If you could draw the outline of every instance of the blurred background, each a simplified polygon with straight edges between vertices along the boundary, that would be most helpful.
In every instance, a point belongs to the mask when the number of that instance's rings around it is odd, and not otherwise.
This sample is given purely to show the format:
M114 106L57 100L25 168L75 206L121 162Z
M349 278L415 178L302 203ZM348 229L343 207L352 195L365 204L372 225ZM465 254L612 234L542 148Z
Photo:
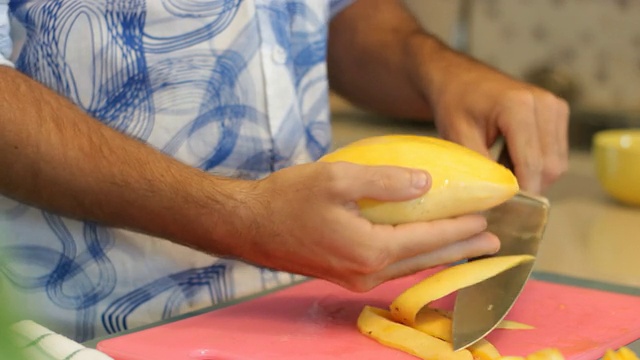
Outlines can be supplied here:
M572 111L570 135L573 147L588 148L593 132L604 128L640 126L640 21L640 0L404 0L426 29L450 45L515 77L544 87L569 101ZM338 132L342 129L342 115L364 115L360 110L332 94L332 108L339 124ZM378 126L386 127L384 119L378 119Z
M18 354L18 350L12 340L9 330L9 326L20 319L20 307L16 306L6 283L7 278L3 276L0 276L0 359L5 360L19 360L23 358L21 354ZM0 245L3 244L5 232L0 222ZM2 261L2 257L6 255L0 251L0 264Z

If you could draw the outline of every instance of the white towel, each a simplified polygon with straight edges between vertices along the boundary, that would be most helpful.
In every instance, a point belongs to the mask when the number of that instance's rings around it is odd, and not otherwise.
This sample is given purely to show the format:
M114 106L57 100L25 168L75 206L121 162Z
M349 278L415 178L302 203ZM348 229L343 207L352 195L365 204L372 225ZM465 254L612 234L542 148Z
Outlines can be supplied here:
M24 320L12 325L11 328L15 334L14 338L16 344L22 352L25 359L34 360L112 360L114 359L96 349L87 348L76 342L62 335L56 333L30 320Z

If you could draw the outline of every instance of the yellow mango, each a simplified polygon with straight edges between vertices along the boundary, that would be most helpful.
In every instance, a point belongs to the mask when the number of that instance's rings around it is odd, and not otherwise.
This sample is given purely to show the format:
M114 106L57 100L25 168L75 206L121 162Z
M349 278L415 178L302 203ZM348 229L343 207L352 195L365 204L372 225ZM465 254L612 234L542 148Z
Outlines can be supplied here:
M452 320L446 315L436 309L429 308L425 308L417 314L415 322L412 327L427 334L448 342L451 342Z
M390 306L391 311L365 306L358 319L358 328L360 332L384 345L412 354L422 359L451 359L456 358L480 360L503 359L493 344L483 339L463 350L453 352L451 341L451 315L449 311L427 307L430 302L457 290L474 284L496 275L510 268L535 259L530 255L511 255L485 258L449 267L430 276L406 290L393 300ZM536 354L526 360L557 360L552 349ZM517 328L527 326L516 322L500 324L506 328ZM512 358L521 360L525 358Z
M495 346L485 339L481 339L467 348L473 356L474 360L497 360L501 358L501 356L499 352Z
M384 165L405 167L426 170L432 177L432 188L423 196L408 201L394 202L382 202L364 198L358 202L362 215L374 223L393 224L448 218L486 210L500 204L515 195L519 189L518 182L510 170L494 161L456 143L433 137L405 135L386 135L359 140L326 155L319 160L325 162L337 162L342 161L365 165Z
M640 360L638 356L632 351L629 348L625 347L621 347L618 351L617 353L621 360Z
M502 320L501 322L496 328L504 329L521 330L525 330L534 329L535 327L530 325L511 320Z
M365 306L358 318L357 325L360 332L386 346L397 349L415 356L424 360L474 360L470 352L466 350L454 351L452 344L446 342L407 326L397 323L393 321L389 312L385 310L369 306Z
M535 352L527 356L525 360L566 360L562 354L558 349L554 348L547 348Z
M603 360L622 360L622 358L614 351L610 349L608 349L605 354L603 358Z
M395 320L410 326L415 326L417 313L432 301L447 295L457 290L485 280L520 264L534 260L532 255L510 255L485 258L452 266L438 272L424 279L406 290L393 300L390 306L391 314Z
M445 341L450 342L452 341L452 327L451 312L435 308L424 307L417 313L415 323L411 326L416 329ZM502 320L496 327L496 329L516 329L520 330L533 329L534 327L526 324L510 320Z

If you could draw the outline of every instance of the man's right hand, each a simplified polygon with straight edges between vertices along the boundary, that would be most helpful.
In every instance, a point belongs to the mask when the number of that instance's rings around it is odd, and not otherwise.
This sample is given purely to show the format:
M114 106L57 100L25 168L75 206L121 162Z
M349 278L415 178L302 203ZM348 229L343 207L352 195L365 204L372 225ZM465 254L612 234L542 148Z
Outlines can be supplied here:
M418 197L430 189L430 176L420 171L396 167L375 167L344 163L313 163L283 169L254 184L255 188L246 194L252 197L242 220L246 227L242 232L242 245L236 255L246 260L282 270L326 279L354 291L366 291L386 281L438 265L494 252L499 248L499 240L493 235L484 231L487 225L485 219L478 215L463 216L458 218L393 226L373 224L360 215L355 201L365 198L387 201L401 201Z

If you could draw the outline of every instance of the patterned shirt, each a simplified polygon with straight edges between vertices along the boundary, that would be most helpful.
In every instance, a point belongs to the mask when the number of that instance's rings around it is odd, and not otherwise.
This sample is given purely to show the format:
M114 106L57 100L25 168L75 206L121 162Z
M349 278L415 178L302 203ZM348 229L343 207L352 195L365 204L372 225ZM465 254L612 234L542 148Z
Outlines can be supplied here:
M315 160L329 148L330 140L326 54L328 21L350 3L346 0L0 0L0 63L15 64L15 68L70 99L91 116L190 165L218 175L257 179L284 167ZM27 317L79 341L156 321L295 281L296 276L204 254L157 238L62 217L0 196L1 252L7 255L0 263L0 280L18 290ZM10 39L7 12L11 20Z

